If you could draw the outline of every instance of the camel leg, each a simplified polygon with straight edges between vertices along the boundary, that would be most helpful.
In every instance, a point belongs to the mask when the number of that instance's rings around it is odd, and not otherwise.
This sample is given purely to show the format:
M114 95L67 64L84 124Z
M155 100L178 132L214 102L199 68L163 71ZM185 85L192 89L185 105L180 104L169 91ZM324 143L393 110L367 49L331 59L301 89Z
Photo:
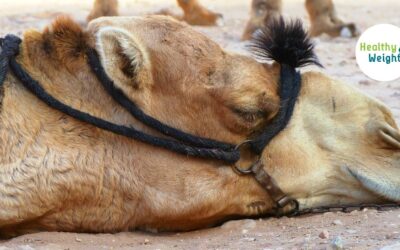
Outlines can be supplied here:
M67 226L57 225L57 220L49 221L45 219L55 213L61 213L63 209L70 208L79 207L91 201L98 185L98 179L102 179L93 171L91 177L73 164L64 159L60 159L51 150L43 154L41 150L33 151L32 156L21 160L17 160L12 163L0 164L0 239L12 237L27 233L36 232L40 230L63 228ZM43 164L47 162L54 163L54 166ZM34 152L40 152L40 158ZM74 224L71 218L69 223Z
M281 15L282 5L282 0L252 0L251 8L250 17L249 21L248 21L244 32L242 36L242 40L249 40L252 36L255 31L263 26L269 22L273 19Z
M89 21L96 18L103 16L117 16L118 14L118 0L95 0L92 10L88 16L87 19Z
M38 177L33 168L28 162L17 163L4 165L0 165L0 238L15 236L13 230L15 226L25 223L28 221L33 221L47 213L49 208L42 202L49 201L47 195L42 193L37 184Z
M201 5L199 4L197 0L177 0L178 5L183 9L184 15L182 19L186 22L192 25L196 25L209 26L218 25L222 20L222 15L218 13L215 13L207 9Z
M310 36L317 36L325 33L333 37L341 36L346 37L354 37L358 35L357 29L354 23L345 23L337 16L335 8L332 0L306 0L305 4L310 18L311 23L310 28Z

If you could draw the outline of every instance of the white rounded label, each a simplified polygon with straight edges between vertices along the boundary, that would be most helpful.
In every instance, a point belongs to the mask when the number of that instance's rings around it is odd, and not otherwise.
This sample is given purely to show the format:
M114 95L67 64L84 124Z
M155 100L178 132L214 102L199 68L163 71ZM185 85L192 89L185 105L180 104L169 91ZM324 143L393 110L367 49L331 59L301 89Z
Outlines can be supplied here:
M356 46L356 60L361 70L369 77L378 81L391 81L400 78L400 28L390 24L379 24L367 29L360 37Z

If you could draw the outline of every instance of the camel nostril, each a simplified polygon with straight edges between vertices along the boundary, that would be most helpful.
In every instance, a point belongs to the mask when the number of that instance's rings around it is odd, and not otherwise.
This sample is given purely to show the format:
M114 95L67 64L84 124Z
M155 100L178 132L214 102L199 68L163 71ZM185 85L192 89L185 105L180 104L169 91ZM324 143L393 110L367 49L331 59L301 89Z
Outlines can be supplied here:
M400 132L397 130L388 125L384 125L379 131L379 134L380 136L386 143L395 148L400 149Z

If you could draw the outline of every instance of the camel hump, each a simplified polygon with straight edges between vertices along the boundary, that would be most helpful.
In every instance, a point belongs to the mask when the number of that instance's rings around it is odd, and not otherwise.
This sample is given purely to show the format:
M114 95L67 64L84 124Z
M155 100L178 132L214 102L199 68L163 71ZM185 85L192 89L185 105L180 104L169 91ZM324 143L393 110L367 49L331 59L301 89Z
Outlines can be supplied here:
M304 28L302 22L298 19L286 21L281 17L272 21L266 26L260 29L255 33L249 46L254 55L261 60L273 60L280 64L285 64L295 68L311 65L316 65L322 67L320 62L314 51L314 44L309 37L307 32Z

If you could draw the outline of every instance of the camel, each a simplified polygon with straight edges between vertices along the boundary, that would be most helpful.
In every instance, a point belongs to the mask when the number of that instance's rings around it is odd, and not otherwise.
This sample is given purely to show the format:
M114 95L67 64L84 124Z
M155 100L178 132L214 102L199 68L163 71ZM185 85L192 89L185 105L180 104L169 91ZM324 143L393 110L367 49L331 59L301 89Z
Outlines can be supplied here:
M163 231L187 231L212 226L230 219L266 216L275 210L275 204L267 191L251 175L241 175L232 169L232 164L221 161L188 156L112 133L73 118L48 106L24 87L14 73L9 72L2 87L0 130L0 236L7 237L44 230L53 231L108 233L132 230ZM113 123L134 127L151 135L160 135L156 131L142 124L106 92L88 64L86 51L91 48L97 52L106 73L118 88L145 113L168 125L194 135L237 145L261 133L280 111L280 71L297 55L302 63L314 63L312 46L299 26L278 26L278 36L269 36L268 30L253 44L257 55L277 59L272 63L225 51L217 44L188 25L165 16L146 16L142 17L104 17L93 20L85 30L68 17L60 17L42 32L31 30L25 32L16 62L51 95L66 105ZM289 123L258 155L263 168L287 195L297 200L300 210L321 206L350 205L366 203L400 202L400 132L390 111L384 104L352 87L318 72L301 73L301 88ZM270 51L263 51L264 42L271 42L278 37L285 46L279 52L289 56L284 59ZM238 164L241 169L247 164L246 153ZM286 47L293 42L295 47Z
M346 23L338 17L332 0L306 0L305 5L310 18L310 36L318 36L322 34L327 34L333 37L341 36L344 37L355 37L360 34L354 23ZM242 40L250 40L252 36L256 31L269 23L276 18L281 16L282 10L282 0L252 0L251 5L250 19L248 21L242 36ZM182 20L192 25L198 25L211 26L223 23L221 14L213 12L204 7L196 0L177 0L178 5L181 7L184 13L182 17L173 14L165 9L156 14L163 14L172 16L179 20ZM95 0L93 7L87 18L89 21L102 16L118 16L118 0Z

